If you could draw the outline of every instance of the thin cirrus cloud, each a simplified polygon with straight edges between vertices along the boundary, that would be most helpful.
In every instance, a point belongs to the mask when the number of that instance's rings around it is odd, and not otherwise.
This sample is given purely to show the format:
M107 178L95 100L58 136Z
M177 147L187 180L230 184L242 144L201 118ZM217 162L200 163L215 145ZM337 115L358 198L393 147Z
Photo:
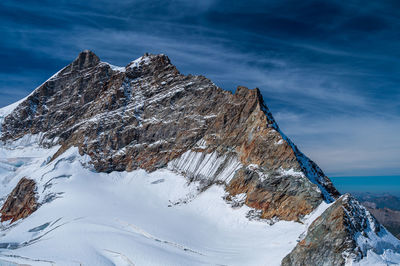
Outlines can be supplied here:
M47 1L39 4L35 1L5 1L0 2L0 106L4 106L20 99L58 70L70 62L82 49L91 49L105 61L118 65L125 65L146 52L167 54L182 72L205 75L221 87L233 91L237 85L260 88L268 105L276 117L282 129L313 159L330 175L400 175L400 141L396 134L399 130L400 104L400 51L398 47L400 24L400 5L395 1L318 1L309 0L305 1L155 1Z

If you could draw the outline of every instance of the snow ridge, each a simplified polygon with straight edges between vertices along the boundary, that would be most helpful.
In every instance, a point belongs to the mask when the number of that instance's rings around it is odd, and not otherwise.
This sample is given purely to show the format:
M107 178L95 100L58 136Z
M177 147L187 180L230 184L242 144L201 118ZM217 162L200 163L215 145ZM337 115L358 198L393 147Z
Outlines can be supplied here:
M299 163L305 176L313 183L317 185L323 195L325 200L330 203L336 200L327 190L327 186L332 186L329 180L325 176L320 168L312 161L300 151L297 147L280 129L278 125L274 119L271 113L264 103L261 103L261 108L268 118L271 123L270 126L274 128L291 147L292 148Z
M362 259L344 254L347 259L346 264L349 265L369 265L378 265L375 263L386 265L392 264L394 257L400 258L400 241L391 234L381 225L377 221L366 208L359 203L359 202L348 194L341 196L341 200L346 203L343 209L345 212L348 219L348 229L352 234L362 255Z

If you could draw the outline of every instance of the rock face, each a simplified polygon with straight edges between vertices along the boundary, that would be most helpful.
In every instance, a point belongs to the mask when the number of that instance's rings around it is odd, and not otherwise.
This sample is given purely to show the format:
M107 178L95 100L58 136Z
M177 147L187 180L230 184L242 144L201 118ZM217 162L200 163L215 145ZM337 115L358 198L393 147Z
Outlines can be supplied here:
M343 265L347 262L354 261L358 261L367 255L367 250L372 249L378 253L382 251L378 250L384 245L380 237L387 235L386 229L380 225L376 219L356 200L347 193L339 199L311 224L306 235L297 245L292 252L283 259L282 265ZM395 247L390 247L394 250L399 250L400 246Z
M260 178L259 174L255 171L242 168L237 171L234 177L227 187L227 190L232 197L242 193L246 193L246 198L245 203L249 206L256 209L262 210L261 218L270 219L277 217L285 217L286 220L297 220L301 217L309 213L317 207L321 202L319 199L319 194L315 189L310 182L307 182L306 177L300 175L296 179L289 175L275 175L270 174L267 178Z
M11 220L11 224L12 223L20 219L26 218L28 216L36 210L38 206L35 195L35 191L36 185L35 181L27 178L22 178L17 185L12 191L7 198L5 202L0 211L1 215L1 222Z
M146 55L132 62L124 68L115 67L100 61L96 55L89 51L84 51L70 64L38 88L4 120L1 137L3 141L14 140L29 134L42 134L41 144L45 146L62 145L55 157L73 145L79 147L80 153L89 155L96 170L104 172L130 170L142 168L150 171L167 166L193 179L202 179L209 185L217 181L229 186L228 191L233 194L245 192L247 196L246 203L250 206L263 210L263 217L296 220L311 212L322 200L333 201L339 194L330 181L314 163L302 154L292 142L282 133L265 104L258 89L251 90L239 86L235 94L221 89L203 76L181 75L165 55ZM258 165L258 175L274 177L265 181L247 182L246 171L236 175L235 180L231 182L234 172L218 177L198 174L199 169L191 171L179 167L182 163L175 163L189 153L201 154L203 160L213 155L215 161L228 159L236 161L236 169L253 165ZM296 175L284 174L291 171ZM296 191L294 184L299 187Z

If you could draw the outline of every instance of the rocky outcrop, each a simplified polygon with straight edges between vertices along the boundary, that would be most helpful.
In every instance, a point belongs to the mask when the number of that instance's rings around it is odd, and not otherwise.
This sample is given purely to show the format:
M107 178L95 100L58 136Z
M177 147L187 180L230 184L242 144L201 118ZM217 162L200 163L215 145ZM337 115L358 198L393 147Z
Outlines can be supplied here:
M181 75L165 55L145 55L129 64L125 68L115 67L100 61L96 55L89 51L83 51L73 62L51 78L36 90L8 116L4 120L1 139L5 141L15 140L27 134L42 134L41 144L45 146L61 144L61 149L55 154L55 158L71 146L79 147L80 154L89 154L93 164L97 171L105 172L129 170L141 168L151 171L166 166L179 159L189 152L202 153L201 158L209 158L208 154L214 154L216 159L229 158L242 166L257 165L260 173L264 176L272 176L266 182L254 181L250 187L244 188L243 178L235 178L234 183L229 184L234 174L220 181L229 186L229 190L233 195L244 189L248 192L247 205L262 209L265 218L274 217L287 220L297 220L314 209L322 200L333 201L339 194L330 181L314 163L302 154L292 142L282 133L265 104L258 89L251 90L239 86L234 94L219 88L204 76ZM171 167L194 180L199 179L198 170L189 172L177 167ZM208 178L208 185L216 180L210 176L200 176L203 180ZM296 193L292 184L299 184L300 188ZM281 174L289 171L297 175Z
M34 180L22 178L17 185L8 196L0 211L1 217L1 222L11 220L11 224L12 223L20 219L26 218L28 216L36 210L38 206L35 195L36 184Z
M297 245L292 252L283 259L282 265L343 265L347 262L354 261L358 261L367 255L367 251L372 249L379 254L383 252L380 249L384 246L388 247L388 242L384 244L383 236L388 235L386 231L368 211L356 200L347 193L339 199L333 204L319 217L311 224L306 235ZM394 247L390 249L399 250L400 246Z
M317 186L309 182L305 176L299 175L296 178L290 175L270 173L267 178L259 177L264 173L244 168L236 172L234 177L227 187L227 190L231 196L246 193L245 204L251 207L262 211L261 218L270 219L277 217L286 220L297 220L315 209L321 202L319 191Z

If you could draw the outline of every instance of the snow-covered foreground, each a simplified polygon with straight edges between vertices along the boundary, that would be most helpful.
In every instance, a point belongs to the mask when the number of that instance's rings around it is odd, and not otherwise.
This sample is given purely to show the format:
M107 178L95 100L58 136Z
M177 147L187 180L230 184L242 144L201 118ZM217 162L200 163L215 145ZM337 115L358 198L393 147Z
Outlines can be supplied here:
M282 258L294 248L300 235L305 231L310 221L315 218L316 214L303 224L292 222L278 222L272 226L265 222L250 220L245 216L250 209L246 206L234 209L223 198L225 192L222 186L214 186L193 198L196 193L196 183L188 184L184 177L168 170L161 170L151 173L140 170L129 172L97 173L92 170L86 156L80 156L76 148L72 148L49 164L49 159L56 151L58 147L50 149L41 149L36 145L37 138L25 138L11 145L0 146L0 197L4 200L21 178L25 176L35 180L38 184L40 208L30 216L11 225L3 222L0 240L0 260L36 265L47 265L55 262L58 265L185 265L208 264L243 265L279 265ZM324 210L328 205L324 204L317 212Z
M330 204L323 203L301 223L280 221L272 225L265 221L253 220L246 217L251 210L246 206L234 208L224 200L225 192L222 186L214 185L205 191L199 193L200 184L195 182L189 183L185 177L170 170L164 169L149 173L143 170L128 172L98 173L93 170L88 156L80 156L77 148L72 148L54 160L50 160L60 146L45 149L38 146L40 135L23 137L17 141L5 144L0 142L0 207L22 177L36 180L39 209L30 216L13 224L7 222L0 224L0 265L184 265L280 265L281 260L291 251L305 234L308 227ZM398 246L399 241L389 234L380 239L372 233L366 238L360 235L356 238L359 246L368 249L367 256L354 265L399 265L400 253L392 251L391 246ZM215 175L215 169L222 161L211 154L202 167L192 168L199 156L195 153L188 153L175 161L169 168L190 173L193 169L206 176ZM220 175L228 178L241 164L231 158L228 166ZM16 104L0 109L0 126L5 116L15 108ZM239 194L234 200L244 199Z

